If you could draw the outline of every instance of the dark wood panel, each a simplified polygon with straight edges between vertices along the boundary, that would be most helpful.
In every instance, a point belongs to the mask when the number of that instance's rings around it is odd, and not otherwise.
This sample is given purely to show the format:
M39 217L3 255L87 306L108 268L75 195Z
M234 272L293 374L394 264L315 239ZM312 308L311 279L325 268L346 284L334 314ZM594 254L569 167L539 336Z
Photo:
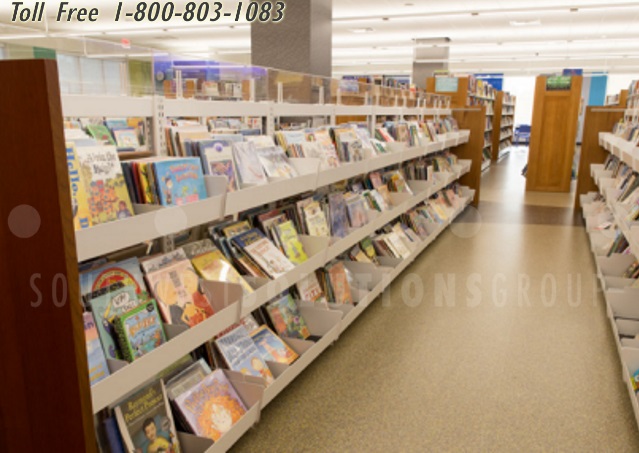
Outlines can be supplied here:
M453 116L458 122L460 129L465 129L470 130L470 137L468 142L453 149L453 152L461 159L470 159L472 162L471 171L460 179L460 183L476 190L476 194L473 204L476 208L479 204L480 198L480 191L482 172L482 154L484 143L484 133L486 114L486 106L460 109L453 109Z
M52 60L24 60L20 61L0 61L0 137L2 160L0 187L0 295L3 315L0 319L0 399L1 451L16 452L96 452L81 307L79 301L78 274L56 61Z

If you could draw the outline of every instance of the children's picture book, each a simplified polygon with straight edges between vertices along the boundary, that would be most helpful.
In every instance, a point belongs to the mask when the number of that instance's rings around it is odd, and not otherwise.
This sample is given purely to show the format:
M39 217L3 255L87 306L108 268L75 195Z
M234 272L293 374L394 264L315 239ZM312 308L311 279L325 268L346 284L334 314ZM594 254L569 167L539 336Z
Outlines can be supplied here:
M180 159L170 159L154 162L152 163L153 169L153 173L157 187L157 191L160 198L160 204L167 206L182 205L207 198L207 194L200 160L196 158L184 158Z
M125 286L111 291L107 288L104 289L103 294L90 300L89 304L97 327L98 333L106 358L111 359L120 359L122 356L118 347L118 338L113 323L116 317L136 308L140 303L133 286Z
M75 230L83 229L92 226L91 219L91 215L89 209L89 202L87 189L85 183L82 179L83 176L80 170L80 165L77 156L74 142L66 142L66 153L68 170L73 214L74 226Z
M176 398L176 404L194 434L217 441L237 423L246 412L247 408L222 370L217 369L192 388L183 393Z
M238 175L242 184L261 185L267 183L267 179L257 154L256 148L252 142L237 142L233 144L233 154L235 161Z
M336 304L353 304L353 300L350 287L343 262L338 261L327 268L328 273Z
M214 341L229 369L248 375L264 378L267 384L273 383L274 378L270 370L260 354L258 349L243 325L238 325L236 328L222 336L217 337Z
M238 247L246 252L255 262L270 278L275 279L285 274L295 268L294 264L258 229L253 229L232 238L232 240Z
M289 365L295 361L299 356L296 352L266 326L262 326L250 334L250 335L261 355L264 360Z
M126 127L128 128L114 129L113 133L118 150L136 150L140 148L137 131L135 129Z
M206 378L212 371L207 363L204 359L199 359L198 361L192 364L185 369L181 371L166 382L166 392L169 400L174 401L179 396L198 384Z
M77 146L75 150L79 165L80 177L78 182L84 185L83 190L76 193L83 192L87 198L86 203L88 207L90 225L96 225L133 216L133 209L120 162L115 146Z
M178 453L182 451L178 440L177 433L163 383L162 381L156 381L125 400L115 408L115 414L118 426L124 442L127 452L138 453Z
M340 192L330 193L328 197L331 227L331 235L342 238L348 235L348 217L345 200L343 194Z
M189 261L180 261L157 271L149 273L146 277L152 293L156 299L165 323L183 325L191 328L215 314L206 295L200 290L199 279L198 275Z
M302 301L306 301L315 302L326 302L325 296L315 273L311 273L299 281L296 285L297 290Z
M138 259L134 257L126 260L114 263L110 263L98 268L80 274L81 293L83 296L91 293L99 289L108 287L117 282L121 282L126 286L134 286L137 294L146 291L146 287L144 283L144 279L140 270L140 263Z
M254 145L254 147L258 149L261 148L267 148L275 146L275 142L271 136L261 135L256 136L250 136L246 137L246 140Z
M294 225L292 221L289 220L275 226L276 233L282 246L283 250L290 261L294 264L300 264L307 261L308 257L300 240Z
M299 175L296 170L290 162L283 149L277 145L272 147L264 148L259 148L256 150L258 155L259 160L263 167L267 176L271 178L286 178L290 179Z
M146 275L147 274L156 271L176 262L189 259L185 251L182 247L180 247L170 252L151 257L140 261L140 265Z
M326 217L318 201L313 201L304 207L303 211L308 233L311 236L326 237L330 237L330 230L326 220Z
M211 239L207 238L202 240L191 242L185 244L181 247L188 258L188 259L192 259L198 256L215 251L217 248Z
M329 140L329 144L318 142L306 142L299 145L305 158L316 158L320 160L321 166L325 169L336 168L340 166L340 161L334 145Z
M139 305L135 308L115 318L114 323L123 357L127 361L132 362L147 353L157 348L166 341L161 319L155 300L151 299L149 301Z
M86 128L89 135L101 144L106 145L116 145L107 126L103 124L89 124Z
M302 339L306 339L311 335L307 325L296 304L288 292L266 305L267 312L278 334L287 337Z
M359 195L354 195L346 198L346 205L351 227L354 228L360 228L365 225L368 221L368 217L366 211L366 203L363 197Z
M238 189L237 176L233 154L232 142L221 140L202 140L199 143L201 157L204 165L206 174L214 176L223 176L228 179L227 192L232 192Z
M100 342L97 328L94 319L93 314L89 312L83 313L83 318L89 373L90 384L93 385L110 375L103 349Z
M246 281L228 261L222 252L217 249L216 250L198 256L192 259L193 266L204 280L226 282L240 285L245 295L252 293L254 291L250 284Z

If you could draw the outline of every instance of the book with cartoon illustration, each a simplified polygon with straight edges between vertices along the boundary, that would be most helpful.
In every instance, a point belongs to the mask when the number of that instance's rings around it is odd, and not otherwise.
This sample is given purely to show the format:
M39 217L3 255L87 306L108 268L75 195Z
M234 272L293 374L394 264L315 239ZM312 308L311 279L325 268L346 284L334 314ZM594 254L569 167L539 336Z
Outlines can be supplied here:
M245 251L249 257L253 259L255 262L270 278L275 279L287 273L295 268L294 264L258 229L253 229L249 231L233 237L232 241L241 249Z
M227 192L232 192L238 189L237 178L237 174L233 157L233 150L231 141L219 140L202 140L198 142L200 154L205 170L206 174L214 176L223 176L228 179Z
M86 128L88 134L101 144L108 145L115 145L115 142L112 137L108 127L103 124L89 124Z
M213 315L214 311L205 294L200 290L199 277L190 261L183 260L173 264L157 271L149 273L146 277L152 294L156 299L164 320L167 324L174 324L192 327L198 324Z
M245 327L243 325L239 325L229 332L222 336L217 337L214 341L229 369L248 375L264 378L268 385L275 379Z
M212 372L207 362L203 359L199 359L197 362L193 363L168 380L166 383L166 392L169 400L174 401L179 396L187 391L196 385Z
M182 158L178 159L170 159L154 162L151 164L153 168L153 173L160 202L163 206L177 206L201 200L207 198L207 193L203 177L203 173L201 163L198 158Z
M133 209L116 148L112 146L76 146L75 151L79 166L80 176L79 181L84 185L83 190L86 197L86 204L88 208L90 225L96 225L133 216Z
M275 230L280 243L288 259L294 264L301 264L306 261L307 261L308 257L300 240L294 225L292 221L288 220L280 224L275 225Z
M222 370L217 369L192 388L178 396L175 401L178 408L194 434L217 441L237 423L246 412L247 408Z
M251 142L235 142L233 145L233 154L240 182L243 184L262 185L267 183L267 179L262 166L258 157L255 145Z
M223 253L220 250L216 249L210 252L196 256L192 260L193 266L204 280L226 282L240 285L245 295L252 293L254 290L248 283L227 260Z
M283 149L277 145L272 147L264 148L259 148L256 150L259 160L263 167L267 176L271 178L287 178L289 179L298 176L297 172L290 162Z
M82 179L83 174L80 170L80 165L78 161L75 144L72 142L66 142L66 149L67 164L69 173L69 180L72 204L74 226L75 230L83 229L92 226L89 208L89 200L87 196L87 187Z
M89 312L83 313L83 318L89 373L90 384L93 385L96 383L109 376L110 373L107 364L103 349L100 342L96 325L94 319L93 314Z
M336 304L353 304L353 299L345 268L343 262L339 261L331 265L327 269L328 275L332 289Z
M136 308L140 303L133 286L126 286L111 290L105 288L102 295L91 299L89 303L93 314L104 353L107 359L121 359L122 355L118 346L118 338L113 323L116 317ZM116 282L116 286L121 285Z
M166 341L161 319L155 300L150 299L150 301L139 305L135 308L123 314L116 317L113 322L115 330L117 334L123 358L128 361L132 362L149 352L157 348Z
M99 289L108 287L117 282L121 282L126 286L131 286L135 287L135 292L139 294L146 291L146 286L140 268L140 261L135 257L126 260L114 263L110 263L98 268L80 274L81 295L85 296Z
M266 309L269 316L278 334L287 337L302 339L306 339L311 335L307 325L298 308L290 294L286 293L273 301L267 304Z
M139 149L140 147L137 131L133 128L125 127L127 128L113 129L113 134L118 150L122 151L125 150L130 150L134 151Z
M296 352L266 326L262 326L250 334L251 337L259 351L265 361L275 362L289 365L295 361L299 356Z
M115 415L127 452L138 453L182 453L169 404L162 381L156 381L121 402L115 409Z

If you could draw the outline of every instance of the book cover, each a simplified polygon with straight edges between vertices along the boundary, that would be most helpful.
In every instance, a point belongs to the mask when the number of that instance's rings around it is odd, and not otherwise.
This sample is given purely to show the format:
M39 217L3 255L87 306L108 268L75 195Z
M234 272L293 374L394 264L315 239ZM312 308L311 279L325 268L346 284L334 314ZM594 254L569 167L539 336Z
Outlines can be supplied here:
M270 370L260 354L258 349L243 325L238 325L236 328L222 336L220 336L214 340L215 344L222 355L229 369L248 375L264 378L267 384L273 383L274 378Z
M266 305L267 312L278 334L284 336L293 338L306 339L311 335L304 319L300 313L298 308L295 302L290 295L287 293Z
M223 228L223 234L228 238L233 238L233 237L251 230L251 225L246 221L239 221L241 222L236 222L229 225Z
M166 341L161 319L156 303L152 298L149 302L142 304L131 310L115 318L114 322L114 326L117 333L123 356L127 361L132 362L158 347Z
M250 335L261 355L264 360L289 365L295 361L299 356L296 352L266 326L261 326L260 328L252 332Z
M140 148L137 131L135 129L126 127L128 128L114 129L113 133L118 150L119 149L136 150Z
M100 124L89 124L86 128L89 135L102 144L107 145L116 145L107 126Z
M267 176L271 178L285 178L289 179L298 176L296 169L291 164L282 148L275 145L274 147L262 148L257 149L258 158Z
M309 158L316 158L320 160L323 168L336 168L340 166L339 158L335 148L332 143L327 144L319 142L306 142L299 145L304 157Z
M256 136L247 136L246 141L252 143L256 149L274 147L275 143L272 137L264 135L260 135Z
M177 324L192 327L212 316L214 312L205 294L201 292L199 285L199 278L195 270L189 261L180 261L167 267L148 274L146 278L153 294L156 299L164 320L167 324Z
M216 251L218 247L216 247L211 239L206 238L206 239L196 241L185 244L181 247L188 258L188 259L192 259L198 256L208 253Z
M110 286L114 283L121 282L126 286L134 286L137 295L147 290L144 283L144 279L140 270L140 263L138 259L134 257L129 259L115 263L110 263L96 269L90 270L80 275L81 294L84 296L102 288L106 288Z
M303 209L304 216L308 232L310 236L326 237L330 237L330 230L327 223L325 214L318 201L313 201L306 205Z
M307 261L308 257L300 240L294 225L293 225L292 221L289 220L275 226L275 228L281 244L286 255L293 264L300 264Z
M256 149L252 142L237 142L233 144L233 154L237 169L238 175L242 184L247 184L262 185L267 183L267 179L262 166L258 157Z
M80 146L75 148L81 174L80 181L84 182L84 191L86 195L90 221L92 225L108 222L133 216L133 209L120 162L115 146Z
M93 385L96 383L109 376L110 373L98 334L98 331L94 319L93 314L89 312L83 313L83 317L89 372L90 384Z
M337 192L329 194L328 198L330 214L331 230L332 235L338 237L342 238L348 235L348 217L345 200L342 193Z
M364 199L359 195L354 195L346 199L346 205L351 227L355 229L356 228L360 228L365 225L368 221L366 210L366 203Z
M170 252L147 258L140 262L140 265L145 273L147 274L161 269L179 261L188 260L187 254L183 248L180 247Z
M316 302L326 302L324 294L317 278L317 276L314 272L299 281L296 285L296 287L300 296L301 300L305 301Z
M178 453L182 451L178 440L175 425L162 381L156 381L123 401L120 405L115 407L115 416L128 453Z
M256 229L253 229L232 238L233 242L240 248L246 252L260 267L265 272L273 279L275 279L296 268L283 253L269 240L264 236L262 232Z
M74 226L75 230L83 229L92 226L91 220L91 216L87 194L86 183L82 180L83 174L80 170L80 165L78 160L74 143L68 142L66 145L66 153L69 176L69 180L71 196L73 215Z
M176 404L182 414L187 421L194 434L217 441L237 423L246 412L246 407L228 379L222 370L218 369L204 378L201 382L176 398Z
M235 165L233 158L233 150L231 142L223 140L204 140L199 142L200 151L203 161L206 173L213 176L223 176L228 179L227 192L232 192L238 189L237 176Z
M328 268L328 273L336 304L354 304L348 279L344 265L342 262L336 262Z
M207 198L207 193L203 177L202 167L199 159L195 158L183 158L158 161L152 163L153 171L157 187L157 191L160 200L160 204L167 206L181 205L193 202Z
M174 400L179 396L195 386L209 375L212 371L204 359L199 359L198 361L192 364L183 370L166 382L166 390L167 396L170 401Z
M89 302L93 315L102 347L106 357L110 359L118 359L122 357L118 345L118 338L113 323L116 317L136 308L140 303L133 286L127 286L109 292L105 290L103 294L90 300Z
M254 290L248 283L227 260L222 252L216 249L206 254L199 255L192 259L193 266L204 280L226 282L240 285L245 295L251 294Z

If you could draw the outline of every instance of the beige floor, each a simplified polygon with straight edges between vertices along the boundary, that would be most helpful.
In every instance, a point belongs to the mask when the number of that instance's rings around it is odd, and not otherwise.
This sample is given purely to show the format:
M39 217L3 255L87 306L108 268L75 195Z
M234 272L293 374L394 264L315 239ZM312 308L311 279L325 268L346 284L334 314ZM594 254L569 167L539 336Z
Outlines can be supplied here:
M390 287L390 305L377 300L351 328L265 410L258 426L239 441L233 451L242 452L417 452L534 451L639 452L639 436L626 389L620 380L620 367L595 280L586 234L564 207L572 205L567 195L526 195L520 171L525 163L524 151L513 153L483 177L482 206L444 234ZM404 301L401 293L413 298L416 292L423 297ZM413 280L413 289L401 286Z

